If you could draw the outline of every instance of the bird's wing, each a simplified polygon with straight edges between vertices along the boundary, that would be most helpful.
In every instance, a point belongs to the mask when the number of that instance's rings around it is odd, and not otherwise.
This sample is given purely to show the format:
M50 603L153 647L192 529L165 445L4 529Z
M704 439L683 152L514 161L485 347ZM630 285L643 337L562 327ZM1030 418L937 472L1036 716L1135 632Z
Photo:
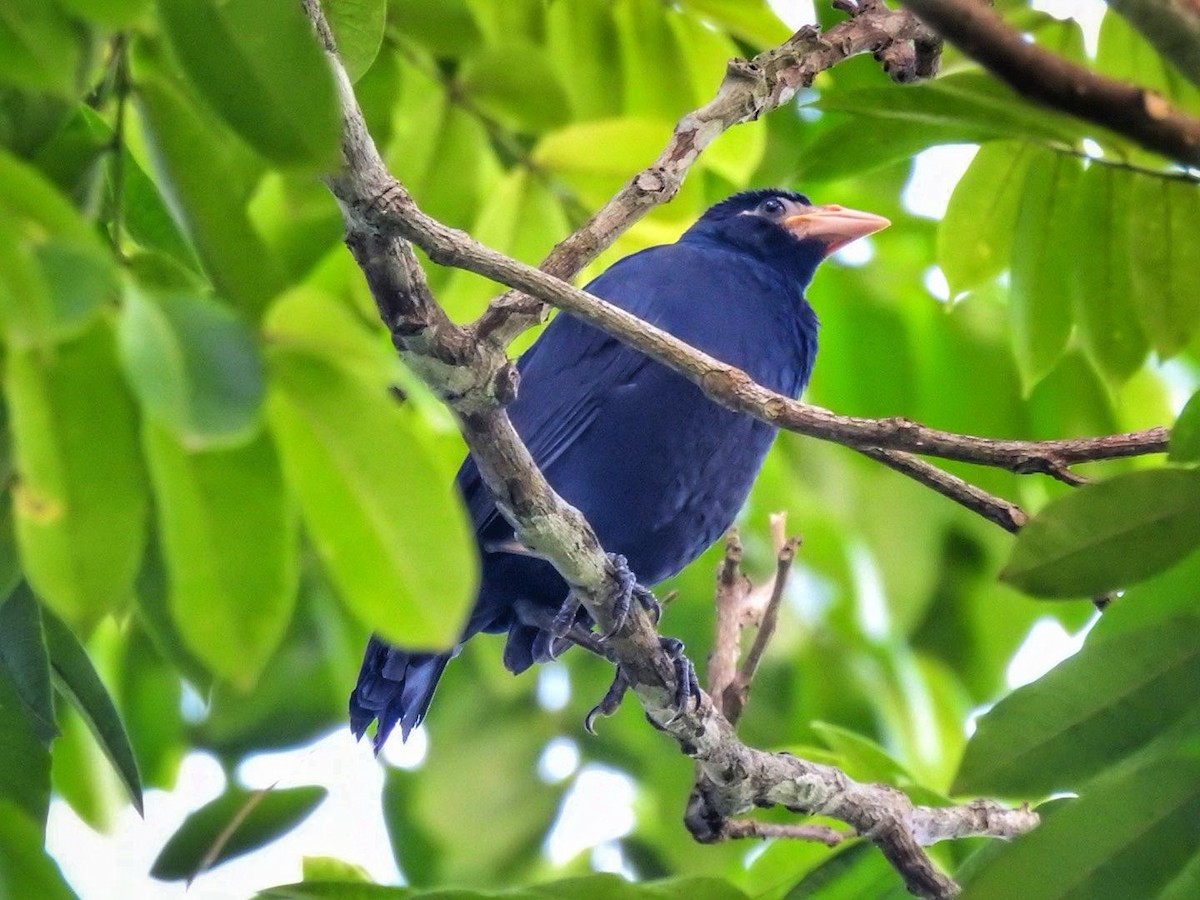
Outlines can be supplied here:
M594 422L604 399L613 388L632 379L651 360L602 331L569 315L558 314L531 348L517 362L521 375L517 398L508 410L514 425L542 472L550 472L556 459ZM655 285L664 269L673 268L678 244L647 249L615 263L585 289L643 318L654 319ZM483 486L473 458L468 456L459 472L458 483L477 533L482 534L501 518L487 489Z

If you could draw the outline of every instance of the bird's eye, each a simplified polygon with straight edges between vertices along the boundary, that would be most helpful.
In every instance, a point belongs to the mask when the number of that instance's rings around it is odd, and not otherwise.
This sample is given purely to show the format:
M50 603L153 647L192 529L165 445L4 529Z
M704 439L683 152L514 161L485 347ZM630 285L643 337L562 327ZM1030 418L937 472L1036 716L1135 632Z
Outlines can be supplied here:
M765 215L776 216L782 214L785 209L783 202L776 198L771 198L762 202L760 209Z

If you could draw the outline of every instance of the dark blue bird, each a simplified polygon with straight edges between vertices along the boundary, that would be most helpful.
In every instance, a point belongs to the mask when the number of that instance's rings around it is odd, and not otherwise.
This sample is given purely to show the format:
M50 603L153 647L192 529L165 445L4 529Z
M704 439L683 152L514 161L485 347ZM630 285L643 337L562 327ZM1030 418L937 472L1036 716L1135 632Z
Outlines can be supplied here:
M727 530L746 499L777 429L712 402L692 382L581 320L562 313L519 360L519 395L508 409L514 425L552 486L587 517L606 551L623 556L640 583L653 585L681 571ZM821 260L847 243L888 226L885 218L836 206L812 206L805 196L775 189L740 193L714 206L674 244L651 248L620 260L585 289L749 374L755 381L790 397L798 397L810 376L817 349L817 318L803 295ZM468 455L457 480L476 530L482 557L481 588L461 641L481 632L508 632L503 662L514 674L553 656L563 639L549 623L567 599L568 587L549 563L523 552ZM377 751L398 722L404 739L423 718L450 655L403 651L372 637L350 703L351 728L359 738L375 718Z

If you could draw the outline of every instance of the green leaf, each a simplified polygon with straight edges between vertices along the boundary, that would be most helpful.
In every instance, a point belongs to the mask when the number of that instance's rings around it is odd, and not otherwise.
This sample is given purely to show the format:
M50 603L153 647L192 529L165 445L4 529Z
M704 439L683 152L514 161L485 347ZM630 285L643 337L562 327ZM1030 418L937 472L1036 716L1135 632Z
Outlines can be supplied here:
M459 80L459 89L480 109L504 125L517 130L538 133L564 124L570 119L570 101L554 70L537 45L513 42L488 48L470 58L465 64Z
M224 187L234 180L235 163L230 151L182 94L162 79L149 74L138 80L136 97L159 184L166 191L173 210L188 235L219 294L235 302L256 317L285 283L278 263L252 227L237 192Z
M852 900L869 897L873 900L891 900L892 896L906 897L900 877L873 845L866 842L854 842L835 852L823 863L813 869L785 895L784 900Z
M950 286L951 294L955 295L995 278L1006 268L1011 257L1011 247L1026 171L1036 154L1032 146L1025 143L995 142L982 145L954 190L943 218L938 226L937 258Z
M1174 462L1189 463L1200 462L1200 390L1191 397L1180 414L1172 430L1170 441L1168 458Z
M1079 790L1087 781L1196 716L1192 687L1200 676L1200 617L1179 617L1098 640L1091 636L1082 651L1063 662L1040 679L1011 693L979 720L977 730L969 742L952 792L959 794L989 794L1014 797L1036 797L1063 790Z
M27 897L42 900L77 900L76 894L68 887L56 865L43 848L44 837L35 820L21 807L0 797L0 872L0 896L14 898Z
M1200 545L1200 471L1166 468L1128 473L1081 488L1051 503L1020 530L1009 559L1000 575L1001 579L1037 597L1079 597L1122 588L1156 573L1181 560Z
M368 873L360 866L330 857L324 857L304 856L302 863L302 877L305 882L356 882L371 883L371 879Z
M1080 798L1065 804L1033 831L1001 850L964 889L963 900L1067 900L1126 900L1133 897L1155 897L1179 872L1194 861L1200 837L1200 760L1193 753L1152 757L1135 766L1123 766L1091 783Z
M546 10L546 50L570 99L575 120L582 121L618 116L621 108L619 48L609 0L574 0L574 2L550 4Z
M151 5L152 0L57 0L58 5L78 16L88 19L100 25L114 30L135 24Z
M601 174L624 179L653 162L670 137L670 123L665 120L645 118L622 117L573 124L546 135L538 143L533 155L533 163L558 174ZM606 152L596 152L602 146Z
M9 342L25 346L46 345L82 334L95 318L103 304L111 299L118 287L111 258L89 226L72 207L69 201L37 171L0 151L0 181L6 188L0 199L0 323Z
M282 885L266 889L255 895L255 900L407 900L417 895L411 889L356 882L306 882ZM464 892L446 891L456 899L460 894L467 894L468 900L477 892Z
M311 814L327 795L326 789L313 786L250 792L236 787L191 814L167 842L153 864L150 875L164 881L189 880L221 863L267 844L291 830Z
M11 413L15 461L19 479L13 490L18 546L29 583L47 606L71 624L84 629L129 601L144 542L147 493L136 441L134 407L118 372L110 330L100 325L78 339L49 351L9 348L4 389Z
M74 101L84 48L84 37L57 5L39 0L8 0L0 6L0 82L38 91L47 91Z
M1071 270L1070 243L1065 239L1075 225L1073 219L1076 190L1082 171L1081 162L1074 156L1043 151L1034 154L1021 190L1011 260L1010 314L1017 359L1027 389L1044 377L1055 365L1066 348L1072 325L1070 294Z
M0 804L13 803L43 828L49 808L50 786L50 753L39 737L35 721L28 713L20 690L6 667L0 665ZM0 862L5 857L0 852Z
M706 19L726 30L729 34L758 48L763 49L780 44L789 37L791 29L782 22L772 7L764 0L685 0L684 6L697 12Z
M417 808L414 773L397 768L387 768L381 801L384 820L396 864L401 868L407 883L415 887L433 886L444 880L441 876L441 862L444 855L437 839L422 820Z
M262 0L233 0L220 4L207 0L158 0L161 20L178 58L195 89L245 141L274 162L321 171L331 170L337 161L340 120L331 71L299 4Z
M1074 315L1087 354L1110 382L1122 383L1142 366L1148 347L1131 302L1130 267L1127 221L1131 180L1127 172L1094 163L1084 173L1079 187L1074 225L1067 239L1071 259L1075 261L1071 280Z
M475 595L478 565L471 530L448 473L432 459L424 446L418 420L401 412L389 396L318 358L280 349L271 356L273 386L268 403L268 417L279 446L290 487L297 495L306 525L340 594L353 614L388 640L413 648L446 649L455 643Z
M216 674L248 690L282 639L291 618L297 594L298 568L295 519L284 491L283 478L275 451L266 435L235 449L189 452L169 431L148 422L142 435L159 511L159 533L168 572L171 613L188 648Z
M150 416L169 428L190 451L244 442L258 430L265 387L264 373L253 337L231 309L213 300L195 293L166 293L151 297L134 288L127 290L118 325L118 336L123 366L136 396Z
M1131 211L1128 221L1132 277L1132 302L1141 324L1160 357L1170 357L1186 346L1200 325L1200 291L1196 291L1195 276L1200 269L1200 244L1195 240L1200 231L1200 187L1195 182L1134 173L1129 203Z
M6 668L9 676L21 697L24 709L39 740L47 747L58 732L55 722L50 683L50 671L40 609L35 597L25 584L21 582L8 598L0 602L0 667Z
M320 0L327 20L333 31L339 56L352 82L356 82L373 64L382 44L387 13L387 0Z
M94 668L84 648L69 628L50 611L45 611L43 618L46 641L55 686L73 705L86 723L125 787L135 808L142 815L143 803L141 779L125 727L107 690Z
M457 58L468 54L482 42L483 36L467 0L390 0L389 5L400 32L403 36L411 38L438 57Z

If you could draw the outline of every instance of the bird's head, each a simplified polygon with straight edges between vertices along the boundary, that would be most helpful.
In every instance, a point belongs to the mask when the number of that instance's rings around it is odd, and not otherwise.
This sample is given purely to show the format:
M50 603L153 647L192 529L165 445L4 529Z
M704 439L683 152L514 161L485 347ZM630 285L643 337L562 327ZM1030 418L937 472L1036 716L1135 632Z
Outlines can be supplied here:
M806 284L822 260L853 241L887 227L891 223L884 217L835 205L814 205L803 194L775 189L741 192L713 206L689 229L683 238L716 241L750 254L774 266L783 268Z

